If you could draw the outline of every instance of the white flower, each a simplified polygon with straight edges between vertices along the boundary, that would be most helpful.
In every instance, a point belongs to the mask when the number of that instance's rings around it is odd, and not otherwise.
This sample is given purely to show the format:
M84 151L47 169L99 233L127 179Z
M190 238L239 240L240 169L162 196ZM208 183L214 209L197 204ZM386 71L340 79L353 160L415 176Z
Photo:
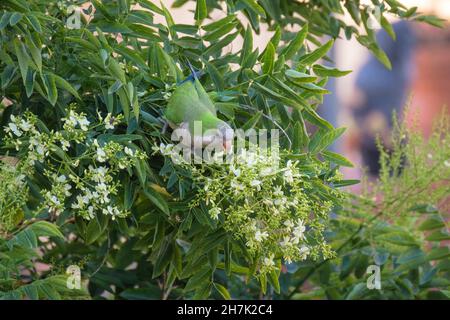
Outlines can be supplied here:
M257 242L261 242L268 237L268 233L266 231L262 232L259 230L257 230L255 234L255 239Z
M444 161L444 165L447 167L450 167L450 161L449 160L445 160L447 161Z
M90 218L94 218L94 210L93 206L89 206L88 209L88 213Z
M282 247L286 247L290 245L291 244L290 237L288 236L286 236L282 239L284 240L280 242L280 244Z
M101 162L105 162L106 160L106 154L104 150L102 148L98 148L96 154L97 152L97 156L96 157L97 161Z
M134 155L134 154L133 150L127 147L125 147L124 150L125 154L130 155L128 156L133 157Z
M281 186L278 186L274 188L274 190L273 194L276 196L283 196L284 194L282 190L281 191Z
M107 206L107 208L105 208L102 210L103 214L108 214L112 216L112 220L115 220L115 216L119 215L120 213L120 211L116 208L118 207Z
M209 210L209 212L210 216L215 220L219 219L218 218L219 213L220 215L221 209L219 207L215 207Z
M267 176L273 174L274 171L272 167L266 167L262 169L260 173L260 175L264 177L265 176Z
M114 129L114 121L112 121L111 116L112 118L112 114L110 113L108 113L104 120L105 125L105 129Z
M259 180L255 180L257 179L253 180L252 180L250 184L252 187L256 187L256 188L259 192L261 189L261 183L263 183Z
M68 119L63 119L65 120L65 124L70 127L73 128L77 125L77 119L76 119L73 111L70 111L70 114Z
M279 206L284 206L287 201L287 198L285 197L281 197L274 200L274 205Z
M296 243L297 242L298 244L298 240L303 240L304 238L304 232L306 228L305 227L302 220L298 220L298 223L296 227L294 228L293 233L293 235Z
M234 168L234 166L231 166L230 169L236 177L239 177L241 173L241 170L239 169Z
M64 192L67 197L69 197L71 194L72 193L68 190L71 190L72 186L69 184L65 184L64 187Z
M61 205L60 204L60 202L58 198L54 195L53 194L50 198L50 200L52 203L53 204L57 206Z
M430 153L427 154L428 159L432 159L433 157L434 156Z
M263 262L265 266L270 267L274 266L275 264L273 260L273 256L269 256L269 257L264 258Z
M306 259L310 252L310 249L306 246L302 246L299 250L301 259L303 260Z
M20 124L19 125L20 129L21 129L26 132L29 131L32 127L32 126L29 122L22 119Z
M70 206L74 209L83 209L85 205L89 203L89 198L88 200L86 196L84 196L79 195L75 198L77 199L77 203L74 203Z
M8 126L10 131L12 131L15 135L19 137L22 136L22 132L20 131L15 123L9 123L9 125Z
M57 177L56 181L60 183L64 183L67 179L68 178L64 175L59 175L61 176Z
M40 155L44 155L46 153L46 149L44 145L40 144L39 143L36 147L36 152Z
M59 142L61 143L61 147L64 151L68 151L69 147L70 147L70 143L67 140L63 139Z
M78 167L80 162L80 161L78 158L76 161L72 163L73 168L74 167Z
M286 182L290 184L292 184L294 181L294 177L292 171L289 169L288 169L284 171L284 173L283 177Z
M230 186L231 184L231 187L235 189L235 193L237 191L243 190L244 188L244 186L240 183L235 180L232 180Z
M290 220L286 220L283 224L290 229L294 227L294 223Z
M171 156L172 154L172 150L174 145L173 144L169 144L165 145L164 143L161 143L159 147L159 152L163 155L167 156Z
M84 131L88 131L88 127L90 123L85 116L81 116L76 120L78 120L78 124L79 124L81 129Z

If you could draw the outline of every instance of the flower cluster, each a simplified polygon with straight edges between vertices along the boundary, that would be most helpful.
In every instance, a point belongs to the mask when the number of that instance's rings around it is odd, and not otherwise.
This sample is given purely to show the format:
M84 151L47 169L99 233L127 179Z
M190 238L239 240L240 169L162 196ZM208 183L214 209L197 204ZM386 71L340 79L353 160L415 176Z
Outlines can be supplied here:
M282 259L288 263L304 260L308 258L315 259L320 256L329 257L334 254L324 239L323 233L326 227L328 216L334 204L330 199L339 199L343 197L342 193L328 186L333 179L323 180L319 176L325 165L314 161L307 170L302 170L302 165L299 160L290 160L288 156L274 156L246 151L236 156L232 163L214 166L191 166L196 185L200 186L196 199L191 203L191 207L198 206L205 201L212 219L219 220L227 231L244 242L249 253L257 260L261 275L276 269L276 260ZM323 197L324 192L329 192L329 197ZM339 175L334 179L341 179Z
M11 162L14 162L12 158L0 158L0 237L3 232L7 232L20 222L23 217L23 207L27 200L28 188L26 182L26 168L17 165Z
M40 209L45 209L52 214L56 215L69 208L87 219L93 219L97 213L109 215L114 219L128 214L113 199L117 194L120 184L117 180L117 175L121 171L135 165L136 161L145 159L146 155L131 143L123 144L91 134L97 132L93 128L103 128L110 131L122 120L122 116L113 117L110 113L104 118L99 115L97 123L91 123L85 114L77 113L74 109L70 109L67 116L62 119L62 131L49 131L32 113L27 113L22 117L11 116L11 121L5 129L7 136L6 143L14 146L19 152L21 160L31 166L38 162L44 165L44 173L51 185L50 189L44 188L40 191L45 201Z

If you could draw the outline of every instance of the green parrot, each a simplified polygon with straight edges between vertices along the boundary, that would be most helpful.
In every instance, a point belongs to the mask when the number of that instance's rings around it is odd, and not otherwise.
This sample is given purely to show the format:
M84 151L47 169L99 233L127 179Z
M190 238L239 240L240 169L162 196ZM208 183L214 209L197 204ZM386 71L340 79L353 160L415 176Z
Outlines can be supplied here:
M220 143L228 151L231 147L233 132L232 128L224 121L220 120L217 116L216 108L205 90L198 79L197 74L191 67L192 74L176 88L169 99L167 107L165 110L165 117L172 129L182 128L187 129L190 134L192 140L191 145L204 147L213 143ZM201 132L194 132L194 122L200 121L202 126L201 135L198 134Z

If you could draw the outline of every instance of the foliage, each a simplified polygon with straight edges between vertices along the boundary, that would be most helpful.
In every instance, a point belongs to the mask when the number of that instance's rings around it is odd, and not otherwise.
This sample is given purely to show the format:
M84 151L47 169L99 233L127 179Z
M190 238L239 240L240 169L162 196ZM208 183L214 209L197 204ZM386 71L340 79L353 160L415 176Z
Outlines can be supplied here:
M435 26L442 27L444 20L436 17L419 13L417 7L407 7L397 0L374 0L370 1L350 0L317 0L311 1L289 0L203 0L197 2L196 10L202 7L201 3L206 3L207 13L215 9L221 9L225 7L228 14L237 12L241 12L247 18L255 32L259 34L261 30L261 24L267 24L270 31L276 31L275 39L291 40L296 37L296 32L290 31L289 26L303 26L308 23L310 32L307 37L312 43L319 44L320 36L327 35L334 39L341 38L343 33L348 41L354 36L358 42L369 49L387 68L391 67L389 59L376 42L374 27L382 27L395 41L396 35L388 19L389 16L396 16L406 20L425 22ZM174 3L176 7L184 5L189 0L179 0ZM344 15L349 15L353 21L344 20ZM282 35L278 32L283 29Z
M200 79L213 100L221 118L235 128L281 129L281 149L297 157L299 168L313 167L312 186L307 185L308 194L320 197L327 208L321 214L336 205L337 189L355 181L327 180L337 176L337 165L352 165L343 157L325 149L343 133L317 114L316 108L328 91L324 88L329 76L343 76L346 72L324 67L318 63L332 47L332 40L321 46L315 38L331 32L332 22L319 22L329 8L321 1L321 10L301 5L308 17L315 12L323 12L308 21L294 37L285 37L282 23L262 54L253 47L254 29L243 26L234 10L229 10L224 20L207 23L205 19L213 3L198 0L193 25L176 24L167 7L146 0L94 1L83 10L81 29L67 28L66 21L72 19L67 1L7 0L0 3L0 58L1 92L5 102L1 109L0 124L6 128L1 134L1 154L17 160L19 165L0 170L4 181L18 181L27 199L7 190L8 201L19 201L14 211L1 211L1 255L5 257L3 296L7 298L62 298L75 292L65 290L61 284L61 274L55 266L82 265L82 274L92 298L182 298L230 297L225 285L243 277L251 282L257 272L256 263L259 257L252 255L242 237L234 237L237 222L213 224L203 202L193 210L192 201L199 196L198 179L212 172L205 171L199 176L192 176L194 171L174 165L167 156L152 153L155 145L170 143L170 135L162 132L162 117L172 89L189 74L188 61L206 74ZM280 259L270 277L259 282L264 290L267 281L277 290L281 263ZM38 260L53 267L56 278L49 272L38 273L33 266ZM236 52L227 49L239 36L244 39L242 48ZM255 1L242 1L263 15ZM165 18L164 24L154 22L155 14ZM32 276L24 282L23 277L28 271ZM39 256L30 248L39 247ZM18 174L12 178L9 173L15 170ZM309 49L310 44L316 44L316 50ZM321 24L331 26L324 29L318 28Z
M282 298L307 299L449 299L450 251L447 243L450 237L447 221L450 189L450 147L444 142L449 140L450 126L449 116L443 113L429 139L424 139L419 129L394 120L395 127L389 146L390 151L386 151L387 146L379 146L382 153L380 178L373 182L364 181L365 190L361 195L348 198L348 202L337 211L328 234L331 244L338 256L333 259L327 259L315 264L305 263L288 265L280 279ZM367 268L371 265L378 265L381 269L381 290L369 290L366 283L368 279Z

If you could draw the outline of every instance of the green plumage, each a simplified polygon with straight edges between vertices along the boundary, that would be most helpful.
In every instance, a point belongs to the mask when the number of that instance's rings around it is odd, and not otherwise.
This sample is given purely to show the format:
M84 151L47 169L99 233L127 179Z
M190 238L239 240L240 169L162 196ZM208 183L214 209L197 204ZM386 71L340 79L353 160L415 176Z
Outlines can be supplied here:
M172 127L177 127L183 124L187 124L191 133L193 133L193 129L194 121L202 121L202 131L204 132L210 129L218 129L221 127L229 127L228 124L218 118L216 112L216 108L203 87L197 78L193 80L188 80L177 87L170 98L164 115Z

